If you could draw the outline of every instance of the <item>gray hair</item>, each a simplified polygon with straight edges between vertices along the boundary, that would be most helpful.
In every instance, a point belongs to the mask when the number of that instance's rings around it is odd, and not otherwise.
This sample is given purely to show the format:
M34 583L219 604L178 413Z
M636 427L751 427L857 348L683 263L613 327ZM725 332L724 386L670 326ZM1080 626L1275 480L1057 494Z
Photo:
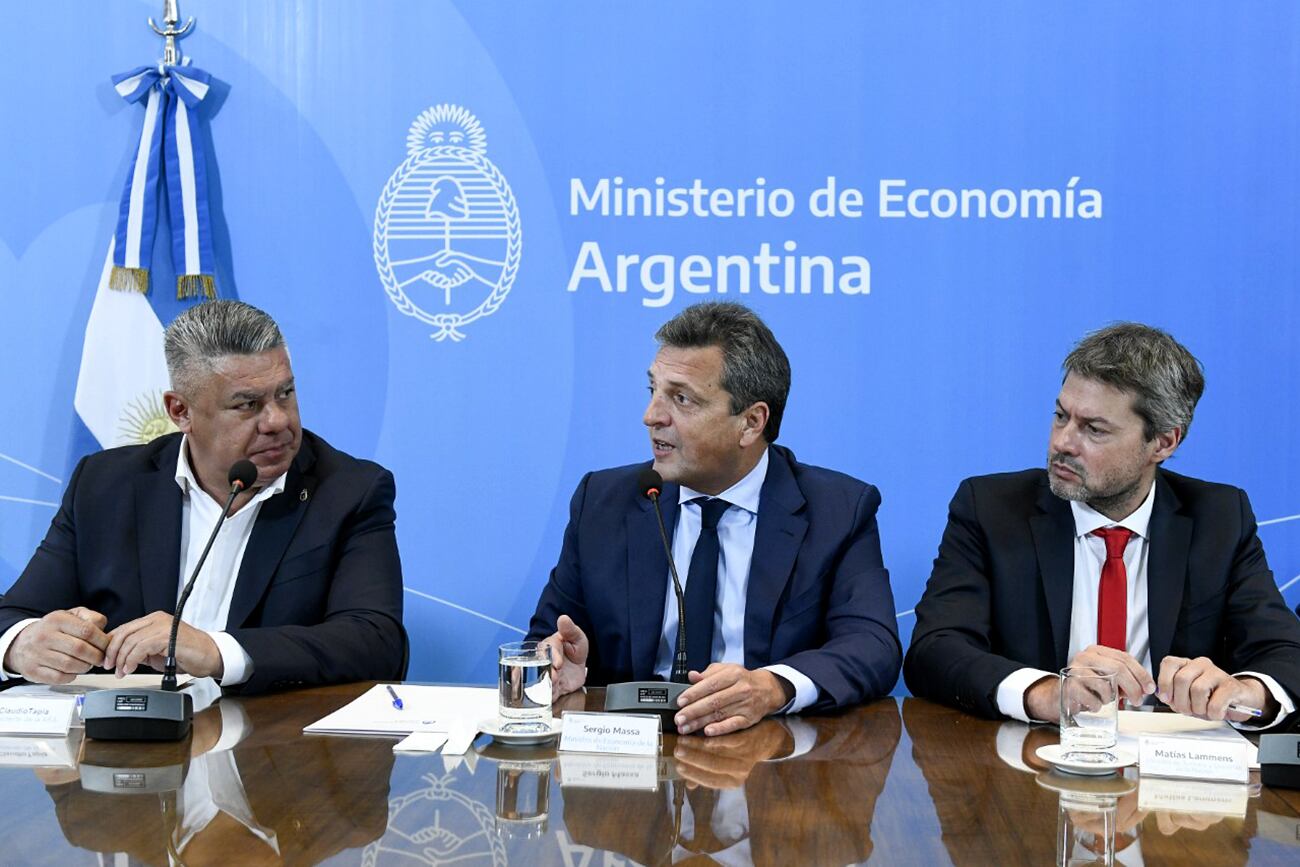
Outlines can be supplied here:
M192 306L174 319L164 332L164 352L172 389L191 395L199 377L211 372L217 360L226 356L258 354L285 346L285 341L275 321L260 309L236 300L219 299Z
M1205 388L1203 366L1190 352L1165 331L1139 323L1119 322L1089 334L1079 342L1065 359L1063 368L1067 377L1071 374L1105 383L1134 394L1134 411L1144 420L1144 436L1149 441L1159 434L1178 428L1185 439L1193 417L1194 410Z
M769 444L777 439L790 387L791 373L788 358L770 330L755 313L743 305L727 302L705 302L688 307L660 328L655 336L661 346L677 348L700 348L716 346L721 350L723 358L721 385L731 396L730 408L734 416L760 400L768 405L769 415L763 434Z

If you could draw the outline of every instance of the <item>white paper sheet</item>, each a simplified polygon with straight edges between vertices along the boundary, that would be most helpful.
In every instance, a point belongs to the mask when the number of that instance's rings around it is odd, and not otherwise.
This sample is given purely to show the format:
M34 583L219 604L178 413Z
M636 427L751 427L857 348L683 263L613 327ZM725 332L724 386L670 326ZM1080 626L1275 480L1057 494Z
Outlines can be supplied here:
M396 709L386 686L381 684L375 686L342 708L305 727L303 732L312 734L368 735L372 736L405 735L415 732L440 732L448 736L448 742L443 749L443 753L463 753L478 733L478 721L495 718L498 708L498 694L496 689L489 688L393 685L403 704L403 709Z

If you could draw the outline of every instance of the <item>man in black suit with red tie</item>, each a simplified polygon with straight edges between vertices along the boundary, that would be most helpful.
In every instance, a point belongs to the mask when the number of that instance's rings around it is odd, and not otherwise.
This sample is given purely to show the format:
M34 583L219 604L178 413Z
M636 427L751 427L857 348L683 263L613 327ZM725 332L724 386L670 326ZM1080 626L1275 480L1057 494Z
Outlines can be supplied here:
M1205 384L1200 363L1168 334L1143 325L1121 322L1085 337L1064 361L1065 378L1055 407L1046 468L966 479L951 501L949 519L926 591L916 610L917 621L903 670L908 688L915 694L985 716L1051 721L1059 718L1057 670L1068 664L1114 673L1122 696L1133 704L1158 700L1185 714L1269 726L1293 711L1300 692L1300 621L1284 604L1264 554L1244 491L1171 473L1162 466L1183 441ZM1230 704L1264 710L1259 718L1228 709Z

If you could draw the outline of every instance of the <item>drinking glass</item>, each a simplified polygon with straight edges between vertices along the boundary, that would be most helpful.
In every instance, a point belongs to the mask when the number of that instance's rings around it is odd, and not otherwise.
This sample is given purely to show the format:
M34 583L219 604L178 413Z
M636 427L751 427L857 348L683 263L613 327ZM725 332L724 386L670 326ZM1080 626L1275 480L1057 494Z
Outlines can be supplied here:
M1063 756L1068 761L1092 764L1111 764L1117 760L1114 750L1118 735L1118 693L1114 674L1103 673L1091 668L1068 667L1060 671L1060 740Z
M537 641L508 642L499 646L499 714L502 733L509 734L542 734L551 731L551 718L550 645Z

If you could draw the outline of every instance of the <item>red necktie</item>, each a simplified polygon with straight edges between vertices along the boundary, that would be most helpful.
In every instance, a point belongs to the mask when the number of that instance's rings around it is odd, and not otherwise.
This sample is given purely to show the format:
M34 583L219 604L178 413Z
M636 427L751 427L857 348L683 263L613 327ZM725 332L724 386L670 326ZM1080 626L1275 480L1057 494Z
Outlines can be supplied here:
M1133 531L1122 527L1096 529L1093 534L1103 539L1108 552L1102 568L1099 590L1097 640L1099 644L1123 651L1127 651L1127 577L1123 554Z

